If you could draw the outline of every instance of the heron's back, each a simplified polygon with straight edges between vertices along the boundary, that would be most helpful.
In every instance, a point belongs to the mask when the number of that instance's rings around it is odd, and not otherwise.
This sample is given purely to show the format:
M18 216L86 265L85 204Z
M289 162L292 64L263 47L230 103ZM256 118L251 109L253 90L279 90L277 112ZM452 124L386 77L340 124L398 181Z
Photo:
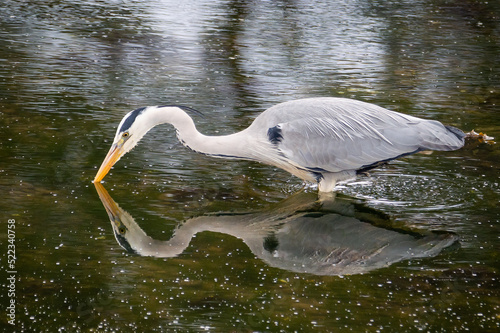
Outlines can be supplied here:
M437 121L423 119L391 111L373 104L342 98L330 98L326 97L295 100L279 104L268 109L255 119L249 130L267 137L290 163L302 168L334 172L349 170L359 170L379 162L393 159L422 150L456 150L464 145L464 133L458 129L445 126Z

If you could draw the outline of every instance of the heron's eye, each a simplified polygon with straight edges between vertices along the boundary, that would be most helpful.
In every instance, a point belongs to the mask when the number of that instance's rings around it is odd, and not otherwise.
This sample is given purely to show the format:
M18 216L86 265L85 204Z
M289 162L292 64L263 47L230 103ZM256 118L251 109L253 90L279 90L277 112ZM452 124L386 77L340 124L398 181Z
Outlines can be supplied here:
M128 132L124 132L122 135L123 138L127 138L129 135L129 133Z

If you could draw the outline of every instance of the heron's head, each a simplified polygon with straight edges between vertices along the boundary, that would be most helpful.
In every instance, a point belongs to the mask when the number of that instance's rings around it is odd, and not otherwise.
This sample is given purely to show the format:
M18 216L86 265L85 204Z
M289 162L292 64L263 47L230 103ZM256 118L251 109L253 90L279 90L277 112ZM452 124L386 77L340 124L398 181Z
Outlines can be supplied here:
M111 168L121 157L134 148L144 135L155 125L151 123L150 111L153 111L157 107L143 107L130 112L124 116L117 129L113 143L109 151L101 165L94 179L94 182L99 182L104 178Z

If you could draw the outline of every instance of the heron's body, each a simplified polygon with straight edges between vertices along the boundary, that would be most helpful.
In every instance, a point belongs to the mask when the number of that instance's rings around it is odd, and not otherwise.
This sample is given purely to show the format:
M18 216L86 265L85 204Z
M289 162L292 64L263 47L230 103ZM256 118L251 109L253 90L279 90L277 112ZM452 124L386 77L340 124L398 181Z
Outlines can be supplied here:
M437 121L421 119L388 110L372 104L344 98L309 98L282 103L268 109L258 116L248 128L238 133L222 136L206 136L197 131L193 121L181 106L150 107L135 110L126 115L118 127L114 143L94 181L100 181L119 158L125 153L132 149L149 129L159 124L170 123L177 129L178 138L184 145L197 152L216 157L254 160L281 168L309 182L318 182L320 192L329 192L333 190L337 182L353 178L357 173L368 170L380 164L396 158L423 150L455 150L463 147L465 134L461 130L446 126Z

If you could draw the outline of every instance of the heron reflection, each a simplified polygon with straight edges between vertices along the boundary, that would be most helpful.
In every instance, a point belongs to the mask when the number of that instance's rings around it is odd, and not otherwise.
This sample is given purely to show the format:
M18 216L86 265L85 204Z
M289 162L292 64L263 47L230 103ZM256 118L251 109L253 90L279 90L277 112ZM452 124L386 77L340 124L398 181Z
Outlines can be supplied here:
M299 193L274 206L264 210L244 214L224 213L195 217L184 222L175 232L172 238L166 241L155 239L144 232L129 213L119 207L100 183L95 183L96 189L109 217L117 241L126 251L140 255L165 258L178 256L188 247L192 238L198 233L206 231L223 233L239 238L249 247L253 254L271 266L289 271L322 275L346 275L364 273L404 260L436 256L445 248L457 242L458 238L455 234L444 232L416 232L404 227L396 228L379 212L348 199L338 198L328 202L318 202L315 193Z

